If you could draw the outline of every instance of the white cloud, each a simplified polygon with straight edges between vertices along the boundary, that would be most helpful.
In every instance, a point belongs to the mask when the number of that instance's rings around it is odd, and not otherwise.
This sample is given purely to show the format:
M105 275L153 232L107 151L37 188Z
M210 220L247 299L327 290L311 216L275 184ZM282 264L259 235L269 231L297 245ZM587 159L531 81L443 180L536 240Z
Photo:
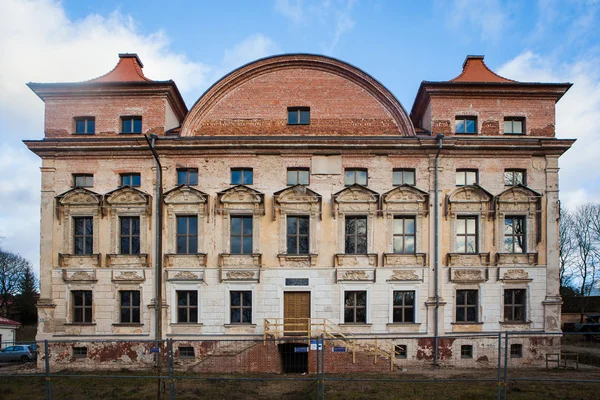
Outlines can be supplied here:
M304 3L300 0L275 0L275 10L279 12L286 17L293 21L293 22L298 23L302 21L304 17Z
M262 34L254 34L243 41L237 44L233 47L225 50L223 59L220 66L216 70L215 80L219 78L226 73L247 63L267 56L276 54L280 52L279 48L273 40Z
M450 16L448 21L452 29L457 32L464 32L466 27L474 28L480 31L481 40L498 40L502 32L509 25L510 21L506 6L501 4L499 0L454 0L450 8L446 14ZM442 2L440 5L445 6Z
M557 104L556 113L556 130L558 138L576 138L577 140L573 147L559 159L561 199L568 208L573 208L587 201L600 201L600 158L597 153L600 148L600 91L600 73L596 67L600 60L580 58L574 63L560 63L550 58L526 51L504 65L498 71L500 75L521 81L546 82L571 82L575 83Z

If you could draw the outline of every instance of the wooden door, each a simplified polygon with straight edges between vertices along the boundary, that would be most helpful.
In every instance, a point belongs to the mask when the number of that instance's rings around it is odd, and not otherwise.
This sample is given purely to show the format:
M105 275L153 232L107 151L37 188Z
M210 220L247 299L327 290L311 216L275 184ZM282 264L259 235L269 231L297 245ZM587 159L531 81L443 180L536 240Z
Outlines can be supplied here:
M310 333L310 292L284 292L284 333L286 336L295 335L308 336Z

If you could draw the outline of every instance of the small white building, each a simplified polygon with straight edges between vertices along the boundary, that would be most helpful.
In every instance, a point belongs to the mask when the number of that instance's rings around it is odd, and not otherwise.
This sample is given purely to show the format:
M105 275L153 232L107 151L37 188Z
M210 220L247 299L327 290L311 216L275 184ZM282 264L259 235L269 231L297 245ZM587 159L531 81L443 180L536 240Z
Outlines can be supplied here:
M16 339L16 331L21 324L18 322L2 317L0 317L0 349L8 346L13 345Z

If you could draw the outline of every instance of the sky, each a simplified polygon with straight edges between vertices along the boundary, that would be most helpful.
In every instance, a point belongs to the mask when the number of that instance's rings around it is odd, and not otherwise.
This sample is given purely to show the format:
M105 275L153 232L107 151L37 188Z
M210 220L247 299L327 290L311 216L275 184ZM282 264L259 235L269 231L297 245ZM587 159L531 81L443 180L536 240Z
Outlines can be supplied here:
M40 160L23 145L22 139L43 139L44 103L24 85L28 82L82 81L101 75L112 69L118 60L118 53L138 53L144 64L145 75L154 80L174 79L189 108L212 83L239 66L265 56L284 53L314 53L335 57L360 68L382 82L409 111L421 81L449 80L459 74L467 54L485 55L486 64L501 75L521 81L546 82L573 82L573 86L557 105L556 129L558 138L577 138L577 142L560 160L560 202L570 209L588 201L600 201L600 61L600 0L434 0L407 1L385 0L263 0L246 1L122 0L85 1L75 0L0 0L0 193L0 247L21 254L39 268L39 242Z

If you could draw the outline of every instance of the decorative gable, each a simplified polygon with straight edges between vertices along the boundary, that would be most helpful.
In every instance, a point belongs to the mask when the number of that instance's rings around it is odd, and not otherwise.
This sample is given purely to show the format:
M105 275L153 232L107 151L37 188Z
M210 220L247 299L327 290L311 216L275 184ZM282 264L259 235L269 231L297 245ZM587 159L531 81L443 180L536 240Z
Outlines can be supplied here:
M108 206L112 206L125 207L132 206L145 207L149 205L150 203L151 196L137 189L127 186L122 187L107 193L104 196L105 201Z
M382 211L386 214L407 212L414 213L420 213L427 214L429 210L429 194L411 185L401 185L381 195Z
M303 185L296 185L274 193L273 210L273 220L275 220L277 209L281 214L296 213L304 213L321 216L322 206L322 196Z
M475 185L462 186L446 197L445 208L445 215L448 216L448 213L453 214L457 212L465 212L487 214L493 213L493 209L492 205L494 196L477 184Z
M227 213L233 211L245 212L264 215L264 194L249 187L244 185L237 185L221 192L217 193L217 204L218 202L217 212Z
M64 215L64 209L77 209L93 211L95 214L99 214L102 202L102 195L81 187L77 187L56 196L56 216L60 221Z
M167 206L168 210L180 212L197 212L198 210L202 210L201 214L208 215L210 196L207 194L188 185L180 185L163 194L163 201Z
M535 212L541 209L540 201L542 197L542 195L527 187L522 185L516 185L504 191L497 196L496 205L496 210L501 213L517 211L528 212Z
M336 218L338 214L342 214L350 212L357 212L373 214L377 212L379 208L379 204L380 194L364 186L357 184L353 184L338 192L333 195L333 217Z

